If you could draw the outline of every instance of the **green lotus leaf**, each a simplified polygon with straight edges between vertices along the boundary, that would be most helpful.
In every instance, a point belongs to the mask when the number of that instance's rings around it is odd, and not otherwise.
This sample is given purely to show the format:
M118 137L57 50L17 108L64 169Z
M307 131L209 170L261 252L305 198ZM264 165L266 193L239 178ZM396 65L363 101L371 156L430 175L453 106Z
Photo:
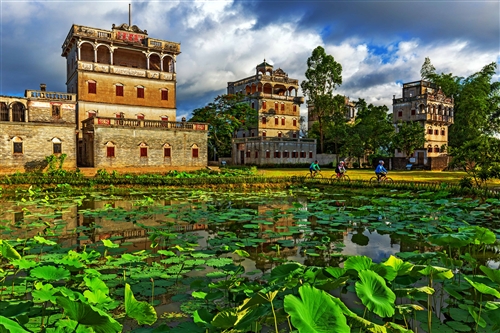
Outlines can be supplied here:
M473 227L459 228L459 231L464 231L473 232L473 240L474 244L478 245L483 244L494 244L496 241L496 235L490 230L486 228L478 226L471 226Z
M371 268L372 262L373 264L372 259L366 256L350 256L344 263L344 269L349 270L347 269L352 269L357 271L358 272L362 271L363 270L368 270Z
M326 332L346 333L350 333L350 328L346 322L346 318L342 311L341 307L334 301L332 296L323 291L307 285L299 287L300 299L293 295L289 295L285 296L284 303L285 312L289 313L292 324L301 332L318 333Z
M481 271L493 282L500 284L500 270L496 269L492 269L488 267L481 265L483 266L480 266Z
M98 290L102 291L104 294L108 295L109 293L109 289L107 285L98 277L94 277L90 278L88 277L84 277L84 280L86 285L90 290L94 292Z
M250 257L250 255L247 251L239 249L238 249L233 252L234 253L241 257Z
M10 260L17 259L21 259L21 255L9 244L6 241L0 240L0 251L1 257L3 257Z
M150 325L154 324L157 320L157 314L153 306L148 303L143 301L141 302L136 300L132 292L128 283L125 283L125 310L127 315L132 318L137 320L138 325L146 324Z
M100 290L97 290L93 292L89 290L85 290L83 294L90 304L102 304L107 303L112 301L113 300Z
M371 270L372 270L378 274L383 278L388 281L392 281L397 277L397 273L395 269L392 267L387 265L381 264L374 264L371 266Z
M477 312L475 307L471 305L470 304L467 308L474 320L480 327L485 328L487 324L484 318L483 317L485 316L482 316Z
M54 246L52 245L57 245L57 243L53 241L43 238L45 237L38 236L34 236L33 238L37 243L42 244L49 245Z
M119 244L116 244L111 241L112 240L107 239L103 239L102 241L104 246L108 248L118 248L119 246Z
M67 280L71 275L70 271L63 268L56 267L52 266L42 266L34 268L30 271L30 275L36 278L50 281Z
M284 280L289 279L289 278L297 273L302 273L305 267L297 263L287 263L282 265L281 265L274 268L271 272L271 280L275 281L276 280Z
M482 283L478 282L471 281L469 278L465 277L463 278L470 283L476 290L483 294L491 295L497 298L500 298L500 292L497 291L497 290L490 287Z
M417 271L420 273L426 276L431 276L436 279L450 279L454 276L451 270L450 269L436 266L434 266L428 265L430 266L426 266L424 269Z
M435 234L428 237L427 240L430 243L435 244L440 246L461 247L465 246L469 244L473 241L473 234L469 232L470 233L462 232L455 233L449 233Z
M398 276L406 275L407 274L412 270L414 266L412 263L406 262L392 255L383 263L381 264L392 267L397 273Z
M26 333L30 332L26 330L16 322L15 321L0 315L0 333L11 333L9 332L17 333L21 333L26 332Z
M385 280L376 273L368 270L363 270L359 272L358 271L360 280L356 282L355 287L356 293L363 303L368 309L381 317L389 317L393 316L395 311L394 304L396 297L393 291L387 287Z
M11 264L17 267L19 268L17 269L29 269L34 267L38 265L38 263L32 260L28 260L23 258L24 259L19 259L13 260L12 259Z
M122 332L122 326L114 319L105 313L95 308L88 304L71 300L65 297L59 296L56 297L58 305L64 309L64 313L66 316L82 325L90 326L97 333L107 333Z
M238 311L235 309L226 309L216 314L211 323L214 326L219 328L226 329L231 328L235 326L238 320ZM249 310L247 309L240 311L240 313L245 313Z

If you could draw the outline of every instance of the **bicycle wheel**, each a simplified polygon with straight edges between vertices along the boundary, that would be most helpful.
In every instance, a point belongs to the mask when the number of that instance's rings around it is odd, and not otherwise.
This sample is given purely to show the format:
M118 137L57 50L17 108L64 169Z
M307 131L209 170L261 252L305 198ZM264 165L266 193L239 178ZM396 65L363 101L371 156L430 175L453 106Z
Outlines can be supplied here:
M394 183L394 180L392 178L388 177L386 177L386 180L385 178L384 182L389 183Z
M321 178L319 179L323 178L323 175L321 173L317 173L314 177L315 178Z
M378 184L379 182L377 176L372 176L374 177L370 178L369 182L371 183L369 184Z
M342 176L340 180L344 182L349 182L351 181L349 176L346 174L344 174L343 177Z
M310 179L314 178L311 173L307 173L305 177L306 179Z

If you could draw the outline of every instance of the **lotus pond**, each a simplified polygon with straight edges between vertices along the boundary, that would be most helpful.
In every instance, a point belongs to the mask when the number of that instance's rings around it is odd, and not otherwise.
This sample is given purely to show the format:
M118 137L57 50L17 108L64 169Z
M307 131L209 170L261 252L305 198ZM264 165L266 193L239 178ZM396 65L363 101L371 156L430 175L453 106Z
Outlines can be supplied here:
M500 199L480 199L453 196L444 191L406 191L380 188L358 189L300 188L254 192L223 192L201 190L144 191L133 189L120 196L107 192L93 192L76 196L26 191L13 200L4 199L0 216L0 332L334 332L494 332L500 330L500 260L496 236L500 228Z

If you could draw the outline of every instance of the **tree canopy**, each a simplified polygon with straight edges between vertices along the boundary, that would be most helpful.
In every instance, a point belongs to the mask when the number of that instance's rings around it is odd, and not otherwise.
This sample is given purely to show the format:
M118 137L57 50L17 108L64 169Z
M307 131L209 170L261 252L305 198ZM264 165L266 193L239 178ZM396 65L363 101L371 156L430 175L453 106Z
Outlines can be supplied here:
M233 95L220 95L215 98L214 102L209 103L207 106L200 108L194 110L190 122L204 122L208 123L208 134L209 158L214 159L218 156L221 157L230 157L232 148L232 139L239 129L248 129L253 126L256 126L257 116L257 111L250 106L245 100L245 96L241 94L235 94Z
M318 122L319 139L320 147L320 153L324 152L324 138L325 134L324 125L333 114L335 102L333 92L336 87L342 84L342 67L340 63L336 62L333 56L327 54L322 46L318 46L313 50L312 55L308 58L307 63L308 68L305 73L306 79L301 84L302 91L307 96L309 105L313 107L311 113L317 116Z
M425 131L421 124L417 122L402 122L397 125L398 129L393 138L393 142L394 148L399 150L403 152L406 157L412 155L417 148L422 148L426 141L425 135Z

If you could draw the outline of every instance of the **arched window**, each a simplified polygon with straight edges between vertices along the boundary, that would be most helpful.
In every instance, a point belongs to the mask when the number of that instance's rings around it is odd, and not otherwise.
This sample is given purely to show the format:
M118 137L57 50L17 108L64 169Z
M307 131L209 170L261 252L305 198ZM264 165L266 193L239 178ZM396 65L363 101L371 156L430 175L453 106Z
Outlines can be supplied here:
M428 145L427 150L428 153L432 153L433 151L433 149L431 145Z
M147 158L148 156L148 146L145 142L141 142L139 145L139 149L140 157L143 158Z
M280 130L278 133L278 137L281 138L282 137L282 133Z
M162 88L161 91L161 100L165 100L168 101L169 97L169 93L168 89L164 88Z
M109 158L114 158L115 156L115 147L116 147L114 143L110 141L109 141L105 144L106 150L106 157Z
M279 123L279 118L277 117L275 117L275 125L278 125Z
M137 93L137 98L144 98L144 90L145 90L143 86L138 86L136 87Z
M164 159L170 159L172 156L172 148L170 144L166 143L163 146L163 153Z
M121 97L125 96L124 95L124 85L120 83L116 83L118 84L115 84L115 95Z
M14 155L22 155L24 152L23 140L19 137L16 137L12 138L12 140L13 144L12 149Z
M199 158L199 149L197 145L195 144L193 144L191 148L192 156L192 158Z
M54 155L61 154L62 152L62 141L58 138L56 137L51 140L53 148L53 153Z
M142 120L146 119L145 118L144 114L140 113L136 115L137 119Z
M18 102L14 102L12 106L12 121L17 122L25 122L25 107L22 103Z
M0 102L0 121L9 121L9 110L6 103L4 102Z
M92 80L88 80L87 82L88 88L88 94L96 94L96 81Z
M285 120L286 122L285 117L282 117L281 120L281 125L284 126L285 126Z
M93 118L97 116L97 111L92 110L87 112L88 116L88 118Z
M439 153L440 151L440 149L438 145L435 145L434 148L434 153Z

